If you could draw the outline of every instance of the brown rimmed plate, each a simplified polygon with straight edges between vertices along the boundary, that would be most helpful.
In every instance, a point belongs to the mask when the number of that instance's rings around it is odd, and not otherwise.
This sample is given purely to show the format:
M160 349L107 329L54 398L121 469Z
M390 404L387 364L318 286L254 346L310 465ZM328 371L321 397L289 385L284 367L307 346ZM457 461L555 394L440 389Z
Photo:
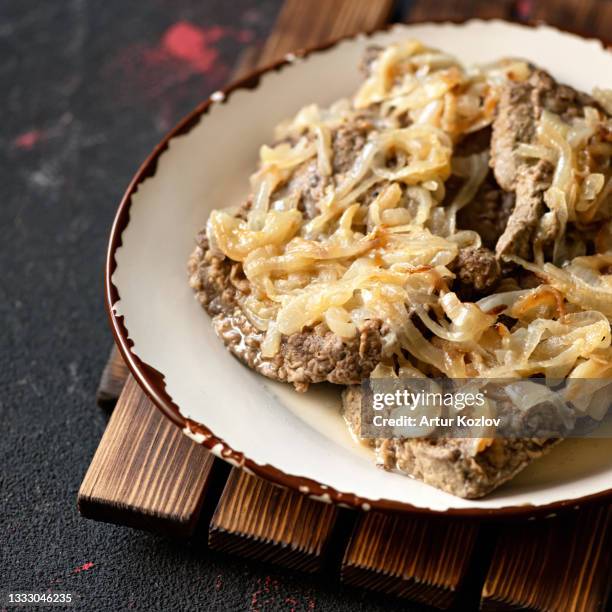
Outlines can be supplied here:
M586 91L602 84L612 71L612 55L598 42L544 27L533 28L496 21L463 23L399 25L371 35L345 39L298 57L292 56L211 96L165 137L137 172L119 207L111 233L106 268L106 301L115 338L134 376L159 408L187 434L221 457L256 474L320 499L357 507L487 517L547 513L612 496L612 442L608 439L566 441L484 500L462 500L406 477L376 469L369 451L352 442L339 413L339 388L318 385L302 396L290 387L259 377L231 357L213 331L209 319L194 298L187 282L186 263L195 238L212 209L240 203L248 191L248 177L255 165L260 144L270 141L274 125L310 102L325 105L356 90L360 78L356 67L366 45L413 37L455 54L466 63L491 61L503 56L523 56L552 72L560 80Z

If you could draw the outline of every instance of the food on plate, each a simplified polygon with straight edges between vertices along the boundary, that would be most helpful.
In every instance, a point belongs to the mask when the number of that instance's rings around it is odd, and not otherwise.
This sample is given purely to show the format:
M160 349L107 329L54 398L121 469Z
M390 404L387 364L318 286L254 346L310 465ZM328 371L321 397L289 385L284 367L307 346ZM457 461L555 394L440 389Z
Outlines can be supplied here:
M561 440L554 438L436 438L389 437L391 438L368 439L366 443L374 449L377 464L385 469L394 469L457 496L465 498L480 498L510 479L532 461L543 455ZM343 415L354 438L360 438L360 428L362 390L360 386L349 386L342 393Z
M253 318L243 306L252 296L253 288L245 276L242 264L216 254L210 249L206 232L198 235L198 246L190 261L192 272L192 284L199 300L212 317L215 330L231 352L256 371L271 378L292 383L300 390L309 383L327 381L342 384L358 383L369 374L380 361L382 353L381 320L365 320L358 332L347 338L341 337L322 324L307 328L302 328L280 337L276 351L266 350L271 341L259 319Z
M325 381L350 387L344 394L345 416L353 423L362 381L389 372L453 378L610 378L612 297L612 93L597 89L591 96L560 84L547 72L517 58L476 66L465 66L448 54L411 40L384 47L370 47L362 63L364 81L352 97L322 108L312 103L278 126L272 144L261 146L259 167L251 177L251 195L238 209L213 210L189 260L190 283L226 347L254 371L306 391L308 385ZM478 497L498 486L556 443L557 439L494 440L484 439L425 440L399 438L373 441L379 462L462 497ZM576 403L584 415L600 414L596 400Z

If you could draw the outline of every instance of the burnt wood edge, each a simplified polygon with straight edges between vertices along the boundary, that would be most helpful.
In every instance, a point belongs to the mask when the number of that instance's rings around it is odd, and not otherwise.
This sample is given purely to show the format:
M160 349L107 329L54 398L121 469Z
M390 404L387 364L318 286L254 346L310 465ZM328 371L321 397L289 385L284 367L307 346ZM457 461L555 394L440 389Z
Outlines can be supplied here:
M326 559L340 515L338 507L308 498L300 493L273 484L233 467L209 526L208 544L211 549L269 562L305 572L316 572L326 565Z
M116 523L166 534L185 537L194 532L214 470L215 457L187 437L160 413L156 410L131 376L127 381L78 492L77 506L82 516L100 521Z
M500 530L486 573L481 592L480 609L487 612L502 610L530 608L544 611L565 609L577 612L594 612L605 609L612 589L612 505L584 508L572 516L557 517L552 521L542 520L525 524L508 524Z
M190 538L195 532L198 521L199 507L188 521L181 522L173 518L163 518L142 512L137 512L127 507L109 507L107 500L90 497L79 497L77 504L79 512L82 517L90 520L123 526L160 535L168 536L178 539ZM206 492L203 491L202 502Z
M366 513L358 513L343 556L340 571L340 578L343 583L352 587L378 592L444 609L454 606L458 609L477 609L486 566L469 581L469 573L484 560L488 566L488 558L479 556L485 551L480 540L482 528L481 524L472 520L441 518L421 519L400 514L373 511ZM442 551L450 545L456 548L451 559L432 558L428 551L418 551L423 546L427 547L432 537ZM404 547L416 544L420 559L414 567L415 557L407 554L402 558ZM438 534L438 528L442 525L448 526L450 520L454 524L451 532ZM456 536L462 539L462 549L457 548L452 541ZM401 521L412 521L412 526L406 524Z

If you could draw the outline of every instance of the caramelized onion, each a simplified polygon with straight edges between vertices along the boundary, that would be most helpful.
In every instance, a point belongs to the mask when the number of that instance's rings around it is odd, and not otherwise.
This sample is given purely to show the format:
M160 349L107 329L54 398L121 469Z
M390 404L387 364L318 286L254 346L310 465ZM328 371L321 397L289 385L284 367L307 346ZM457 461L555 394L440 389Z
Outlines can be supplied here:
M265 335L261 354L269 359L277 353L285 336L319 325L344 339L353 338L368 320L384 321L383 360L372 376L405 376L423 376L425 372L455 377L570 376L612 376L609 366L612 304L612 254L571 258L564 231L567 226L603 221L594 245L601 251L612 251L612 230L608 221L612 189L610 121L600 110L609 107L610 92L597 94L600 106L584 107L583 116L566 120L546 110L541 114L533 142L518 145L518 156L544 160L555 166L552 183L543 196L548 208L533 239L536 263L508 257L547 282L534 289L519 289L516 281L472 304L451 291L452 269L460 249L480 247L481 236L473 230L456 231L456 212L473 201L489 170L487 152L458 158L456 145L469 134L492 123L503 84L528 78L530 70L525 62L507 60L484 66L465 68L455 58L412 40L385 47L369 67L369 76L354 97L323 108L309 104L276 128L277 143L260 149L260 168L251 176L252 200L246 220L226 211L213 211L206 230L212 255L240 262L250 291L236 299L252 324ZM548 222L558 226L552 263L545 261L544 231ZM355 129L362 144L356 147L338 145L340 128L351 138ZM456 193L446 199L446 182L451 173L464 180ZM598 414L600 397L587 405L574 396L581 409ZM488 444L482 437L475 448Z

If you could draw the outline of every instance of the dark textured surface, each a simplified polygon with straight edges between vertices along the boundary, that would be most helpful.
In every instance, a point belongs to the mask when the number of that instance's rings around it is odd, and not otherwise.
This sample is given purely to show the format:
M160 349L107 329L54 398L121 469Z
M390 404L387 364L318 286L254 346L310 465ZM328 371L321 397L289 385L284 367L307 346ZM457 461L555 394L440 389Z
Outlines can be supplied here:
M79 594L83 610L406 610L407 604L337 586L334 576L310 577L207 551L201 540L185 544L120 527L80 519L76 509L77 490L105 426L107 416L95 406L94 395L112 341L102 304L102 268L106 241L116 206L133 172L166 130L229 77L242 48L264 40L282 0L152 0L146 4L114 0L0 0L0 148L1 222L0 271L0 594L10 590L64 590ZM462 16L475 15L483 3L459 2L399 1L396 17L440 16L444 8L461 6ZM556 24L572 27L573 17L561 19L561 1L536 3L526 0L508 3L520 19L547 18ZM606 36L612 1L588 4L575 28ZM571 0L572 13L576 13L580 1Z
M156 609L161 610L375 610L406 609L402 604L336 586L332 576L324 580L208 552L198 540L186 545L125 528L92 522L78 517L75 494L106 424L106 415L95 406L94 392L112 341L102 303L102 268L107 237L116 205L133 172L165 130L226 79L244 46L262 40L272 24L280 2L256 0L192 2L48 1L3 0L0 4L0 80L2 113L0 179L3 200L0 209L2 226L0 296L2 346L0 370L0 591L57 589L78 593L84 610ZM176 34L193 42L186 50Z

